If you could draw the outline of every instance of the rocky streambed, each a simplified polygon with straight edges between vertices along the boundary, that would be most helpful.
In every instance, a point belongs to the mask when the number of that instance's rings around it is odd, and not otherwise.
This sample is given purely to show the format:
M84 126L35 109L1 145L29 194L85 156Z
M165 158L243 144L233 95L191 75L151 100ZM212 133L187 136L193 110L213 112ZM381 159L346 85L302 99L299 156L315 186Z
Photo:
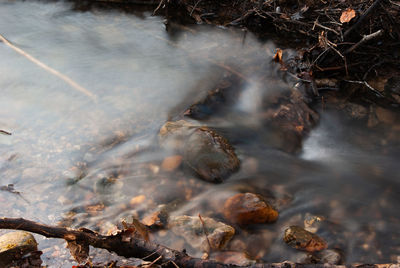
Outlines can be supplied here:
M39 68L1 42L2 68L8 76L0 81L4 96L0 117L1 129L13 135L0 135L2 173L0 197L4 204L0 210L1 216L30 218L41 222L75 228L84 227L107 235L124 228L120 221L144 224L150 240L199 257L214 259L229 264L248 265L260 262L281 262L287 260L303 263L395 263L400 253L398 245L400 220L397 215L398 189L397 161L399 153L399 115L396 104L398 87L393 72L372 85L384 95L390 96L390 101L374 102L355 88L331 79L313 81L294 72L299 55L291 49L278 49L270 42L261 42L248 33L232 29L216 29L205 26L185 27L177 25L167 33L161 19L142 12L141 17L99 10L77 13L64 3L2 3L0 31L13 44L73 78L96 96L95 101ZM63 243L36 237L44 264L58 266L75 264ZM117 259L123 265L123 258L98 250L90 252L94 262L104 263ZM10 28L15 13L24 18ZM31 26L33 22L38 23L33 34ZM34 258L23 260L35 264Z

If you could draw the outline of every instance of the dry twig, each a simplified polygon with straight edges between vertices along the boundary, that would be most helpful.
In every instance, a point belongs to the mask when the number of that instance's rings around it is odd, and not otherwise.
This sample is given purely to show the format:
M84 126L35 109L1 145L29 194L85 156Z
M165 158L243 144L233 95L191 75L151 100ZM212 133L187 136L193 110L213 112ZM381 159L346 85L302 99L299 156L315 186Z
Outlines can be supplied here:
M11 135L13 134L9 132L4 130L0 130L0 133L3 134L7 135Z
M84 94L94 100L96 99L96 98L95 94L94 94L87 89L83 87L67 76L52 68L47 65L23 50L9 42L4 36L0 34L0 41L1 41L6 45L11 48L18 53L37 65L45 70L50 73L56 76L64 81L76 90Z
M353 51L362 44L367 41L371 40L380 36L383 32L383 30L379 30L375 32L368 35L364 35L362 39L347 50L346 50L344 54L347 54Z

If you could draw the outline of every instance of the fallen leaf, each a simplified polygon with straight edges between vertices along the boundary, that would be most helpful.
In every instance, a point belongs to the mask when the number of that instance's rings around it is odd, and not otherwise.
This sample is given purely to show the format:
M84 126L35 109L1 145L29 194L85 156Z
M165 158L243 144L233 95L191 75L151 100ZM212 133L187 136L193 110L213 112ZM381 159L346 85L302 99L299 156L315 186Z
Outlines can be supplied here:
M299 125L295 127L296 131L301 133L304 129L304 126L300 125Z
M283 63L282 62L282 53L283 53L281 49L278 48L276 53L273 58L275 62Z
M340 19L340 22L343 23L347 23L351 21L356 15L356 14L354 10L350 8L349 8L342 12Z

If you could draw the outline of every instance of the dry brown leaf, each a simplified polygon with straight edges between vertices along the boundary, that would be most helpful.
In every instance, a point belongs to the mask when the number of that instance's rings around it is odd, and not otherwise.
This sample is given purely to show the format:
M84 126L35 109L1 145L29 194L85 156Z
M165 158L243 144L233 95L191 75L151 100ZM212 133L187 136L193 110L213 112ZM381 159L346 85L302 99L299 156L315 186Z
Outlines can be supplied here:
M340 19L340 22L343 23L347 23L351 21L356 15L355 10L354 10L350 8L349 8L342 12Z
M283 63L282 62L282 56L283 52L282 50L278 48L276 52L276 53L273 58L275 62Z

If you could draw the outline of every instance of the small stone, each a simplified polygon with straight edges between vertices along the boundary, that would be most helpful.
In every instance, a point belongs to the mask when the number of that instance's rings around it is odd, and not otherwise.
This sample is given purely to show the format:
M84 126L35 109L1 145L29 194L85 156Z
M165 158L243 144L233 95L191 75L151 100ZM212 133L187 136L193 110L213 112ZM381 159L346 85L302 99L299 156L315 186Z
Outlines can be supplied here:
M14 262L18 262L25 255L37 251L37 243L33 235L27 232L21 231L16 231L14 232L6 233L0 237L0 267L7 267Z
M131 198L130 202L129 202L131 207L134 207L141 204L146 200L146 196L144 195L137 195L139 196L134 196L136 197Z
M226 200L224 207L224 217L230 221L237 224L242 225L256 224L263 223L275 222L278 216L278 212L258 195L251 193L240 193L233 196Z
M284 237L284 241L290 246L296 249L308 251L309 252L320 251L327 248L327 243L321 238L317 235L307 231L302 228L298 226L291 226L285 230Z
M226 264L230 264L240 266L248 266L252 265L256 263L256 261L251 259L245 252L228 251L225 251L221 252L217 252L212 258L219 262Z
M177 216L169 218L169 223L168 227L177 235L183 237L193 248L197 248L209 253L210 248L220 250L224 248L231 239L235 233L235 229L228 225L221 222L218 222L211 218L206 217L202 217L202 222L198 216L187 216ZM204 231L208 232L206 237L206 235ZM207 245L209 241L210 245Z
M297 262L304 264L322 264L339 265L343 263L343 258L341 253L336 249L327 249L319 252L307 253L299 258Z
M173 171L179 167L181 165L182 161L182 156L180 155L174 155L172 156L166 157L163 161L161 166L162 168L163 169L167 171Z
M342 255L338 250L332 249L328 249L321 251L319 254L320 258L320 262L326 264L338 265L343 263L343 259Z
M324 221L324 217L313 215L309 214L311 213L306 213L306 214L304 218L304 229L312 233L316 233L318 230L320 226L322 221Z

